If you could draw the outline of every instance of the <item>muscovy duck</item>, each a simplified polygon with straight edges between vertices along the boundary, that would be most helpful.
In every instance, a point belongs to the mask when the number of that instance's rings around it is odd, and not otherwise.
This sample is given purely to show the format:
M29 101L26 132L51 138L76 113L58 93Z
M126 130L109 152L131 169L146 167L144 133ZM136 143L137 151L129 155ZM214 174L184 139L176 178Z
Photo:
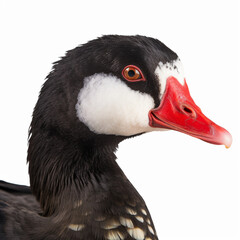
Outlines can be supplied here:
M94 40L67 52L66 56L56 63L43 86L33 114L29 137L28 157L31 188L4 182L0 183L0 240L11 239L49 239L120 240L124 239L147 240L158 239L150 214L144 201L121 170L116 161L115 151L119 143L125 139L151 131L167 129L173 129L214 144L223 144L229 148L232 140L231 136L227 131L206 118L191 97L185 79L181 62L176 53L156 39L142 36L127 36L109 35Z

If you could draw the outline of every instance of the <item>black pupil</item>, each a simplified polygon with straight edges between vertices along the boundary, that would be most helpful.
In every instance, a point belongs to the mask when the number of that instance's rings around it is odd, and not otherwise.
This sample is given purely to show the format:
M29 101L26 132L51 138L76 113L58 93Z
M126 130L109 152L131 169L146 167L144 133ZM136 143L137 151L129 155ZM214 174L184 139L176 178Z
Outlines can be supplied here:
M129 70L128 73L129 77L134 77L135 73L135 71L133 70Z

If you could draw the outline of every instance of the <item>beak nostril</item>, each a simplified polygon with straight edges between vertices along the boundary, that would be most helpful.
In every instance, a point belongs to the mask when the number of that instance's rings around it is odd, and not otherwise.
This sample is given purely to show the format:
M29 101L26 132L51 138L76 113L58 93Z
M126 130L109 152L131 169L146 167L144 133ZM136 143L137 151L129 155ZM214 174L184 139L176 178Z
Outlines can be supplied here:
M196 117L196 113L194 109L193 108L188 106L184 104L182 105L181 106L182 112L188 116L192 116L190 117L195 118Z
M185 112L190 114L194 112L189 108L185 106L183 108L184 112Z

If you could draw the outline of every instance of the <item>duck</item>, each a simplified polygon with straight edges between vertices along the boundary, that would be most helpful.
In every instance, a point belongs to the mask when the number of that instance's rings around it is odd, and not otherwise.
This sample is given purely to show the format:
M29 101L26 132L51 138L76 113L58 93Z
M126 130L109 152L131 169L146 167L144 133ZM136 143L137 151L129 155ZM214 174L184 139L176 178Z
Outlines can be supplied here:
M216 124L205 116L191 97L185 77L182 63L178 55L157 39L144 36L105 35L78 46L68 52L58 61L54 63L53 67L41 89L38 100L34 109L29 132L29 142L27 158L29 166L30 187L0 181L0 239L49 240L57 239L102 240L157 240L158 238L150 213L144 200L125 175L117 163L116 153L119 143L126 139L154 131L173 130L181 132L209 143L230 147L232 142L231 134L225 129Z

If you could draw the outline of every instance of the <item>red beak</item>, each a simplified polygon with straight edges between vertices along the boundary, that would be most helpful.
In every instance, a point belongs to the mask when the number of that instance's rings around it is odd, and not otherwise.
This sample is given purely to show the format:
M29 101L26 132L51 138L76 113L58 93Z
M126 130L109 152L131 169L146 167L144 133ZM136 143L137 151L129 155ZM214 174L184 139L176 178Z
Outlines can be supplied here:
M232 140L231 134L226 130L213 122L209 119L202 113L200 108L196 105L190 95L188 87L185 80L184 85L181 85L176 78L170 76L167 80L165 92L162 98L161 104L158 108L154 109L149 112L149 126L157 128L166 128L171 129L182 132L210 143L217 144L223 144L228 148L231 146Z

